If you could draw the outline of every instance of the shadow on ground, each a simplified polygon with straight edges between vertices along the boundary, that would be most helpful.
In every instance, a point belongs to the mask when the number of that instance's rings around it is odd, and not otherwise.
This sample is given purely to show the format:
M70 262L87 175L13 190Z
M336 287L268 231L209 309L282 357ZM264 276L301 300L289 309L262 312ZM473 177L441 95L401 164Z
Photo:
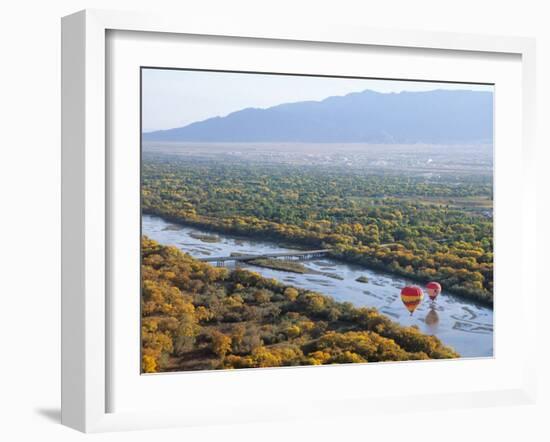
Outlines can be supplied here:
M39 408L34 411L39 415L48 420L55 423L61 423L61 410L58 408Z

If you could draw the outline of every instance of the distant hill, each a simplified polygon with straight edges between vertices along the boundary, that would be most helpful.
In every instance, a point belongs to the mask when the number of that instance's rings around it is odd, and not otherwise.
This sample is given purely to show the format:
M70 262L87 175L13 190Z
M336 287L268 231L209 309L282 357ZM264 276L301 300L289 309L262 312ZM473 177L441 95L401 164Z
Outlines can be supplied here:
M143 140L150 141L215 142L344 142L393 143L454 143L493 142L493 97L492 92L460 90L438 90L422 92L382 93L367 90L362 92L327 98L321 101L308 101L283 104L265 109L249 108L234 112L224 117L215 117L179 128L143 133Z

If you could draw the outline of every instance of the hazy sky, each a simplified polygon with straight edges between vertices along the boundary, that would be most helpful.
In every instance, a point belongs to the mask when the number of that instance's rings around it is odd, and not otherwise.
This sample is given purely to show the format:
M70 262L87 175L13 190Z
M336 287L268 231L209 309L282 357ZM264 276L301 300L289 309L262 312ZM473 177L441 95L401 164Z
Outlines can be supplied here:
M180 127L198 121L217 116L224 116L232 112L249 107L265 108L284 103L311 100L321 100L330 96L343 95L368 89L380 92L421 91L441 89L493 90L493 86L385 80L353 79L234 73L189 71L154 69L142 69L142 118L143 132Z

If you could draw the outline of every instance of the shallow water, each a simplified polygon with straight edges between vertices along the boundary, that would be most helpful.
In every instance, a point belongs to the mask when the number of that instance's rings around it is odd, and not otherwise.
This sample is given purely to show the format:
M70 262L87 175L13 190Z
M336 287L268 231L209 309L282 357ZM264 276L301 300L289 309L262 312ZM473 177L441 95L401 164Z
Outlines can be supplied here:
M325 258L316 258L300 262L311 270L338 275L341 279L319 274L300 274L264 268L241 263L240 266L252 269L265 277L274 278L288 284L328 295L339 301L346 301L358 306L372 306L402 325L417 325L423 332L437 336L446 344L454 348L464 357L485 357L493 355L493 310L477 303L460 298L443 290L434 304L430 302L427 295L411 317L400 300L400 290L403 286L415 283L404 278ZM274 243L216 233L219 242L206 242L200 239L201 234L212 236L211 232L192 227L177 225L155 216L142 215L142 233L162 244L175 246L195 257L200 258L212 256L228 256L232 253L241 253L258 254L299 250L279 246ZM360 276L367 276L369 282L365 283L354 281Z

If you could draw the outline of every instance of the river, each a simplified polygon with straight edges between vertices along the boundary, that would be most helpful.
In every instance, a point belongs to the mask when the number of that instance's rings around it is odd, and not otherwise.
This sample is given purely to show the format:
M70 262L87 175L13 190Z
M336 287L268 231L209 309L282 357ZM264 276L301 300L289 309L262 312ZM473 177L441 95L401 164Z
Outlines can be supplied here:
M452 347L464 357L493 357L493 309L451 294L444 290L432 305L427 295L411 317L402 303L400 297L400 290L403 286L416 283L401 277L326 258L317 258L312 260L300 262L316 273L312 274L300 274L264 268L241 263L240 267L246 267L268 278L274 278L287 284L329 295L338 301L346 301L358 306L367 306L374 307L402 325L417 325L424 333L437 336L442 342ZM218 233L214 234L205 230L172 223L156 216L142 215L142 233L152 239L162 244L175 246L194 257L228 256L232 253L257 254L292 251L297 249L279 246L276 243ZM199 238L203 235L217 236L218 242L209 242ZM369 282L363 283L355 280L360 276L366 276ZM327 274L337 275L341 280Z

